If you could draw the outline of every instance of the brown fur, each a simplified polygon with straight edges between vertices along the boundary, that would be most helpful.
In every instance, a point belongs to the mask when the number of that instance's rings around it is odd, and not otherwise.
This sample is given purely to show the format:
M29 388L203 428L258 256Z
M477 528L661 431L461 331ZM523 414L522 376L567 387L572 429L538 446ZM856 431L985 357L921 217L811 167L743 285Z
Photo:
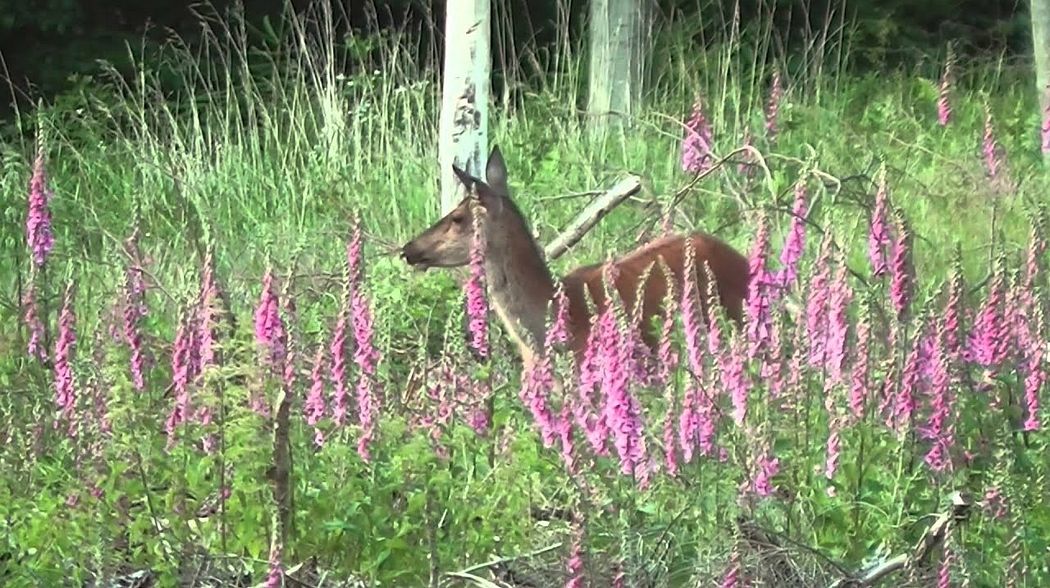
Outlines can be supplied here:
M528 229L525 219L511 199L506 181L506 170L498 148L494 148L487 164L487 183L454 167L457 175L468 188L474 187L484 215L479 224L486 233L487 248L485 254L489 294L493 307L516 344L526 365L530 364L543 341L549 302L555 293L555 282L541 251ZM667 285L659 257L672 272L676 292L680 292L687 242L691 242L695 252L695 281L702 295L706 290L705 262L710 266L721 302L730 318L739 323L747 294L749 275L748 260L726 243L711 235L695 233L664 237L639 247L616 260L618 271L615 287L629 314L635 307L639 281L651 265L642 293L642 312L643 338L650 347L657 345L651 319L662 312ZM469 196L443 218L403 247L402 255L408 264L425 269L429 267L458 267L468 264L475 206ZM569 305L570 346L578 360L585 348L590 328L590 317L585 290L599 312L607 305L602 278L602 263L576 268L561 279Z

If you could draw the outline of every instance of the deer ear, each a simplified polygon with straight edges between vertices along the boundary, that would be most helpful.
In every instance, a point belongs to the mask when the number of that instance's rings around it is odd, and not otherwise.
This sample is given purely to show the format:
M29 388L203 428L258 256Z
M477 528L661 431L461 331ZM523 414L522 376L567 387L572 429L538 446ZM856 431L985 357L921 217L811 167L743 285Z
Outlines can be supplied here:
M476 179L464 170L452 163L452 169L455 175L468 191L470 190L476 181Z
M488 184L501 194L508 195L507 171L504 160L498 146L494 145L489 156L486 166L486 179Z

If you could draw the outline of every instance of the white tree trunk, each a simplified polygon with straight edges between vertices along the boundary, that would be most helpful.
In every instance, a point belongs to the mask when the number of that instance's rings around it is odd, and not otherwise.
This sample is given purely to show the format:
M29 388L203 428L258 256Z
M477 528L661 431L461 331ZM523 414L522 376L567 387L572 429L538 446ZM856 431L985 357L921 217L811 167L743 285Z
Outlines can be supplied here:
M590 0L589 42L590 52L588 111L592 128L602 132L615 125L622 125L638 112L643 90L646 58L649 47L649 17L651 0Z
M1048 90L1047 86L1050 81L1050 0L1030 0L1030 13L1032 33L1032 40L1036 79L1040 107L1039 120L1043 122L1048 105ZM1043 156L1050 158L1050 153Z
M484 179L484 169L488 148L488 110L490 91L491 61L490 36L490 0L448 0L445 24L445 51L442 87L442 102L439 132L439 157L441 169L441 211L443 215L453 209L461 196L462 187L455 179L451 167L455 163L470 173Z

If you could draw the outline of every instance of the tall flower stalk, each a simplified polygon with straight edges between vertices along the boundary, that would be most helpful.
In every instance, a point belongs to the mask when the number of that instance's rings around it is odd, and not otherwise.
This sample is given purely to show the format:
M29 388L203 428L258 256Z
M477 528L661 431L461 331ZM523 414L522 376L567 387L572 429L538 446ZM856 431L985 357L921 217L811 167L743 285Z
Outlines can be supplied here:
M698 97L694 103L691 114L685 125L685 133L681 146L681 165L683 170L690 175L697 175L709 169L713 163L713 134L710 123L704 112L702 98Z

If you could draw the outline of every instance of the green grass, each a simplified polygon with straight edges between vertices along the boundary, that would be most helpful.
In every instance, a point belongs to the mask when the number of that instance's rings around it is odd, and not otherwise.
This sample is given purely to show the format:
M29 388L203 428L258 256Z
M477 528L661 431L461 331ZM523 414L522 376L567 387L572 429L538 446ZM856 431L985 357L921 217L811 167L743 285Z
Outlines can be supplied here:
M250 384L228 382L252 368L248 326L265 264L295 269L297 302L302 310L296 333L307 346L326 338L339 301L339 269L352 218L358 216L366 234L367 273L384 361L381 373L386 394L400 399L421 359L457 347L460 295L450 272L411 273L391 252L438 217L437 118L440 96L435 63L419 63L410 31L341 37L323 10L250 34L236 16L210 16L201 48L172 43L139 63L129 80L108 69L18 121L18 131L0 144L0 191L9 195L2 224L0 271L5 294L0 331L0 386L6 389L0 421L25 449L33 436L24 434L52 413L48 373L26 360L15 293L27 277L23 233L24 199L36 133L47 147L57 248L42 288L46 308L55 313L66 278L78 281L79 366L86 382L98 377L109 383L115 434L100 479L107 496L102 508L63 506L92 470L70 467L78 445L48 434L49 452L28 461L15 451L0 454L5 473L0 488L0 555L9 549L25 567L18 581L32 585L114 566L120 494L157 501L132 523L131 561L171 572L184 544L220 550L217 532L170 514L188 490L193 504L216 487L217 460L181 446L169 457L156 431L170 407L156 389L142 398L131 393L120 350L102 351L91 333L103 333L121 281L120 243L138 223L151 277L149 334L171 342L179 310L194 294L205 244L214 243L219 274L241 326L226 351L233 360L215 378L235 398ZM761 138L762 108L772 65L786 71L787 87L776 145L756 140L770 173L746 185L729 164L688 191L677 211L678 227L716 232L743 251L750 246L759 208L770 213L776 249L788 225L792 187L802 171L815 169L823 187L813 181L814 222L845 248L850 267L867 277L866 229L878 168L885 165L894 204L901 207L915 234L914 258L924 300L940 289L959 245L970 287L987 277L994 252L1006 250L1015 266L1030 232L1026 209L1050 188L1038 148L1039 121L1029 67L992 61L967 63L953 92L954 121L945 129L936 124L937 60L906 70L860 73L849 70L849 24L833 15L826 36L809 51L781 55L772 49L769 19L695 43L689 22L669 22L655 39L651 89L628 133L598 143L578 108L585 62L571 43L537 72L514 69L509 98L493 102L490 140L502 147L516 198L543 242L554 236L587 200L572 194L609 187L625 171L644 176L643 198L622 205L554 266L559 273L628 249L650 210L647 199L661 206L690 181L678 166L682 119L700 94L714 126L718 154L740 146L746 126ZM385 421L374 465L362 465L349 445L333 444L314 456L298 414L296 428L297 531L288 562L318 555L323 565L391 585L423 585L429 571L423 552L437 552L443 572L544 546L558 533L521 519L530 507L564 503L572 495L555 452L540 449L516 399L517 368L505 339L498 348L499 422L516 424L510 451L494 470L481 465L487 443L458 428L450 439L451 463L437 462L425 440L407 435L402 417ZM588 539L595 550L618 548L665 580L720 571L728 548L725 541L734 507L736 483L706 465L695 466L686 488L660 483L644 498L616 482L600 489L602 498L624 510L610 521L597 515ZM947 492L892 464L863 505L830 501L809 474L790 505L756 507L757 518L855 568L883 547L897 551L918 537L925 512L939 509ZM263 568L268 548L267 433L243 410L228 421L228 460L236 465L227 549ZM970 574L991 584L1015 551L1005 540L1008 528L981 521L964 538ZM1000 197L989 187L979 155L985 103L989 104L1018 189ZM1033 513L1022 542L1032 584L1050 577L1039 565L1047 521L1045 507ZM165 385L169 358L158 346L154 385ZM1019 460L1045 475L1046 461L1014 447ZM1018 497L1039 496L1038 478L1012 488Z

